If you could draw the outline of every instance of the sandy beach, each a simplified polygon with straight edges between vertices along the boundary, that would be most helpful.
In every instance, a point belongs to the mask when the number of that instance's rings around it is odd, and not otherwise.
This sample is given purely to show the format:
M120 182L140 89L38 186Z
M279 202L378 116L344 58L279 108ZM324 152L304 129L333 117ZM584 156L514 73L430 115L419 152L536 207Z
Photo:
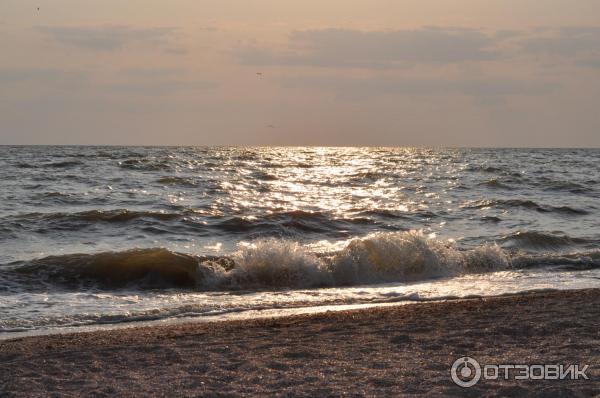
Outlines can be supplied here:
M14 339L0 343L0 391L2 396L266 396L433 396L592 396L600 391L598 364L600 360L598 321L600 317L600 289L535 293L499 298L475 299L268 319L175 325ZM591 380L507 381L481 380L477 385L466 389L454 385L450 377L450 366L461 356L469 356L487 364L589 364L587 374Z

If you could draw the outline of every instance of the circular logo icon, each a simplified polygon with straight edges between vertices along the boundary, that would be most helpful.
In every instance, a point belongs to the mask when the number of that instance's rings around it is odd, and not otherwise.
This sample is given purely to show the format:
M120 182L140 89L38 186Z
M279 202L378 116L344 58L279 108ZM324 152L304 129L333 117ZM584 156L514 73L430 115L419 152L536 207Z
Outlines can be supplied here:
M480 380L482 373L481 367L478 362L474 359L469 357L463 357L456 360L453 364L451 370L451 377L454 383L462 387L470 387L476 384Z

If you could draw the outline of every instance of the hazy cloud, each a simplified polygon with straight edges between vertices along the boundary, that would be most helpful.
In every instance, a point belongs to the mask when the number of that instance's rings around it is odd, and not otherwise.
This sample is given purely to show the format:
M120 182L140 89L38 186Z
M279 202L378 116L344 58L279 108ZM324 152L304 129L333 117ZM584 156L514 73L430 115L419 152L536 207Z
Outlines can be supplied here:
M600 69L600 57L596 58L585 58L577 61L577 65L584 67L592 68L596 69Z
M399 30L365 31L345 29L331 29L296 31L290 34L286 49L280 50L258 47L243 48L237 52L241 63L253 65L272 65L305 66L344 68L350 67L363 68L397 68L419 64L442 65L472 61L481 61L501 59L508 60L512 57L510 48L527 54L548 56L556 62L567 59L580 66L596 67L597 63L596 59L600 58L600 27L588 26L572 26L555 28L538 28L530 31L502 30L487 33L476 29L426 27L414 30Z
M61 44L93 50L106 51L114 50L135 42L144 42L157 43L163 41L170 34L174 31L174 28L166 27L136 28L125 26L72 27L62 27L38 27L37 29Z
M109 92L122 94L123 93L134 95L158 95L169 94L177 92L206 90L216 88L217 83L205 80L199 80L187 70L182 68L127 68L119 71L116 76L117 82L107 84L105 88Z
M129 96L146 96L155 97L159 95L164 95L185 92L208 90L218 86L213 82L205 81L191 81L169 80L156 80L158 81L133 82L113 84L109 84L104 87L105 91L111 94L117 94L121 95L125 94Z
M258 48L247 48L240 51L239 55L242 63L260 65L278 64L283 65L303 65L329 67L391 67L423 63L442 64L495 59L497 55L493 50L494 38L476 30L457 28L439 28L429 27L416 30L382 31L365 31L342 29L334 29L295 31L290 35L287 51L282 52Z
M186 69L180 68L127 68L119 70L118 75L129 79L160 79L178 77L186 75L188 73Z
M173 55L183 55L188 54L188 50L184 48L168 47L170 48L165 48L164 51L165 53Z
M61 97L77 97L81 99L88 97L101 98L113 98L117 96L124 100L132 100L138 97L147 97L204 91L216 88L217 84L211 81L197 79L186 70L181 68L130 68L118 70L109 80L103 80L102 85L95 81L93 72L89 71L34 68L0 68L0 85L10 89L0 93L0 98L11 98L15 97L35 99L41 96L50 96L57 100Z
M375 95L384 95L389 94L411 96L424 96L450 94L460 94L476 98L481 101L488 103L493 103L504 100L506 97L520 95L545 95L556 89L557 85L544 82L538 82L499 78L467 78L457 79L393 78L346 78L340 77L314 78L300 78L284 80L284 85L291 87L303 87L308 85L332 91L338 95L347 98L363 99Z
M570 57L588 53L600 53L600 27L565 27L557 29L551 29L539 30L543 35L534 36L524 40L522 44L524 50L529 53L535 53L553 56L559 56Z
M21 84L38 85L42 88L49 86L79 85L87 81L87 76L83 73L79 71L45 68L25 68L0 68L0 83L5 86Z

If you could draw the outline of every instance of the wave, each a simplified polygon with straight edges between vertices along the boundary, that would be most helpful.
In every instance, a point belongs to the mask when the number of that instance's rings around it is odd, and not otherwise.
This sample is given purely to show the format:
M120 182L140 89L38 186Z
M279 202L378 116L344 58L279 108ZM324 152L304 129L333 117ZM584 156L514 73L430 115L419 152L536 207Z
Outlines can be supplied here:
M169 185L187 187L197 187L198 185L196 181L192 179L188 178L172 176L166 176L158 179L157 182L164 185Z
M65 160L67 161L62 161L46 163L41 167L52 168L69 168L83 165L84 164L82 161L76 160Z
M145 211L136 211L124 209L117 209L113 210L94 210L72 213L29 213L11 217L18 221L49 221L67 223L80 222L91 223L96 222L121 223L143 218L147 219L170 220L181 217L181 215L176 213Z
M410 218L412 213L408 213L404 211L399 210L385 209L373 209L369 210L361 211L357 214L360 216L369 217L375 217L391 219L405 219Z
M510 266L510 261L502 249L495 245L487 245L469 250L460 250L449 243L427 238L420 232L400 232L376 233L360 239L354 239L341 251L326 256L318 255L297 242L277 239L258 240L251 244L243 246L229 257L200 257L172 252L165 249L137 249L121 252L51 256L26 262L14 263L0 269L2 279L10 279L11 274L27 279L25 284L43 286L48 284L66 288L76 288L82 286L96 286L102 289L116 289L128 287L145 288L190 288L216 290L267 288L294 288L353 285L387 282L405 282L464 273L504 269Z
M554 182L552 183L543 185L543 190L552 192L559 191L565 191L576 194L584 194L588 193L593 192L593 187L587 187L583 185L572 182Z
M386 219L405 219L409 220L420 219L431 219L439 217L439 215L433 212L421 209L409 210L411 211L406 210L380 209L369 209L371 210L360 211L356 214L360 217L376 217Z
M524 231L522 232L517 232L506 236L500 239L504 247L517 248L550 249L554 249L567 246L586 244L593 243L593 241L581 238L576 238L565 235L559 235L533 231Z
M585 210L574 208L573 208L566 206L561 206L557 207L544 208L541 212L554 212L561 213L569 215L585 215L589 214L589 212Z
M477 185L483 186L490 187L488 188L506 189L510 189L510 186L505 184L501 182L497 179L493 178L480 183Z
M582 270L598 268L600 267L600 251L597 250L579 253L557 254L525 255L518 256L513 259L512 262L514 268L529 268L543 266L555 266L559 271L576 270Z
M534 255L508 251L495 244L488 244L470 249L460 249L452 243L429 238L419 231L402 232L379 232L351 241L340 251L327 254L318 254L297 242L278 239L259 240L242 246L229 256L196 256L174 252L164 249L135 249L126 251L91 254L73 254L47 257L26 262L17 262L0 267L1 289L42 290L52 287L70 290L75 289L94 288L106 290L123 289L167 289L178 288L211 291L219 291L347 286L397 282L412 282L434 278L539 266L562 266L568 269L583 269L600 266L600 251L583 253Z
M428 238L418 231L378 233L363 238L353 240L340 252L333 257L331 270L335 280L339 283L346 284L354 284L401 281L405 282L444 276L451 276L467 273L504 269L510 266L509 260L505 253L496 245L485 245L469 250L461 250L450 243Z
M65 160L63 161L51 162L40 164L36 164L21 162L16 164L17 168L27 169L32 168L68 168L80 166L84 165L83 161L75 160Z
M337 234L341 230L351 229L353 225L375 224L373 221L363 217L351 218L336 218L321 212L313 212L296 210L290 211L274 212L266 215L247 217L229 217L215 225L216 228L229 233L244 233L254 231L272 232L290 230L313 233Z
M154 171L169 170L175 167L170 162L166 160L142 159L127 159L118 163L121 168L125 169L143 171Z
M502 168L494 166L482 165L470 165L465 169L468 171L478 172L493 173L499 173L506 172L506 170Z
M278 177L272 174L266 172L264 171L258 170L251 173L250 176L251 177L257 180L262 181L274 181L278 180Z
M389 172L381 171L363 171L350 175L350 180L353 181L360 181L358 182L369 181L374 182L379 180L390 176Z
M470 201L462 205L461 208L472 209L479 209L493 207L505 209L518 208L522 208L543 213L555 213L573 215L583 215L590 214L586 210L574 208L567 206L552 206L539 204L531 200L515 199L495 199L493 200L480 200Z
M34 164L28 163L20 162L15 165L17 168L26 169L33 168L37 168L38 166Z
M518 172L514 171L504 168L495 166L483 165L471 165L466 168L467 171L472 172L477 172L489 174L494 174L506 176L510 176L519 178L523 176Z
M253 234L263 236L288 236L300 233L318 233L333 237L347 237L354 233L359 233L362 226L379 226L378 221L360 215L353 217L337 217L328 213L303 211L282 211L258 215L225 217L218 214L211 214L199 209L193 209L182 207L173 207L168 211L140 211L124 209L102 210L93 210L70 213L27 213L0 218L16 230L31 229L48 231L85 228L95 224L109 224L117 227L129 223L144 222L144 232L164 233L166 228L175 233L180 233L184 230L195 233L207 233L211 231L217 234ZM397 230L398 228L384 225L380 227L389 230ZM198 221L199 215L207 216L206 221Z
M111 201L106 197L99 195L80 195L72 193L60 192L55 191L45 192L40 189L41 187L35 188L28 188L32 190L39 190L40 192L33 193L29 198L24 198L22 204L29 204L33 207L41 207L42 204L63 206L62 205L87 206L96 205L100 206L105 205ZM55 213L33 213L34 214L57 214ZM32 213L26 213L25 216L31 216Z
M134 249L129 251L92 254L77 254L54 256L47 257L31 261L13 268L14 273L20 277L42 285L55 285L67 288L78 288L88 286L93 286L106 289L115 289L127 287L135 283L136 287L147 288L192 287L202 284L202 267L199 267L198 259L192 256L172 252L165 249Z
M576 194L585 194L593 192L596 181L591 180L578 182L560 179L556 179L548 176L542 176L529 180L529 184L539 187L543 190L553 192L559 191L568 192Z
M502 219L496 216L485 216L480 218L481 221L489 223L498 223L502 221Z

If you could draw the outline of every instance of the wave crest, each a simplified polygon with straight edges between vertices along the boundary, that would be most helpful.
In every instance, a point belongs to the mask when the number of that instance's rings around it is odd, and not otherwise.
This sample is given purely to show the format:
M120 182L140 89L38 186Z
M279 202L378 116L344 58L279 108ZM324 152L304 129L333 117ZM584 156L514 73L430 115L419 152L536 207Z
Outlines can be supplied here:
M198 267L198 261L195 257L169 251L165 249L134 249L121 252L112 252L93 254L76 254L47 257L29 262L14 269L21 277L29 277L37 282L44 284L57 285L68 288L75 288L88 285L94 285L101 288L111 289L127 287L135 283L139 287L153 288L178 287L193 287L202 283L205 275Z
M503 247L513 248L554 249L559 247L582 244L591 243L589 240L581 238L576 238L565 235L559 235L546 233L535 231L520 231L503 237L500 241L503 243Z
M249 286L288 287L310 287L332 285L333 279L324 261L296 242L272 239L258 241L250 245L241 248L234 256L235 266L231 272L232 281L237 285L245 288Z
M165 221L175 219L181 217L181 214L153 211L138 211L123 209L117 209L113 210L92 210L73 213L31 213L13 216L13 219L19 220L63 222L65 223L74 222L79 222L92 223L96 222L119 223L133 221L139 219L153 219Z
M307 248L295 242L272 239L258 241L250 245L242 247L233 257L235 265L230 275L236 286L294 287L342 286L391 282L409 282L426 279L470 273L500 270L510 267L510 259L497 245L487 245L469 250L461 250L449 243L429 238L419 231L408 232L382 232L369 235L367 237L353 240L342 250L329 256L318 256Z
M531 200L517 199L499 199L489 200L478 200L466 202L461 206L462 208L471 209L499 208L508 210L518 208L536 211L542 213L555 213L567 215L584 215L588 214L588 211L582 209L574 208L567 206L552 206L539 204Z
M165 249L137 249L121 252L52 256L24 263L11 264L10 271L21 276L20 281L29 286L57 285L68 289L94 285L102 289L139 288L190 288L208 290L226 290L268 288L301 288L356 285L386 282L407 282L438 277L504 269L510 267L510 259L497 245L487 245L469 250L458 249L453 244L432 239L417 231L403 232L376 233L363 238L352 240L343 250L327 255L318 255L305 246L293 241L273 239L259 240L243 246L229 257L201 257L172 252ZM1 279L11 278L6 268L0 271Z
M377 233L362 239L353 240L348 246L335 256L332 265L332 271L337 281L346 284L404 281L412 281L436 277L451 276L467 272L477 272L507 268L510 264L509 260L499 247L495 245L488 245L470 250L459 250L454 245L437 240L428 238L418 231L407 232Z

